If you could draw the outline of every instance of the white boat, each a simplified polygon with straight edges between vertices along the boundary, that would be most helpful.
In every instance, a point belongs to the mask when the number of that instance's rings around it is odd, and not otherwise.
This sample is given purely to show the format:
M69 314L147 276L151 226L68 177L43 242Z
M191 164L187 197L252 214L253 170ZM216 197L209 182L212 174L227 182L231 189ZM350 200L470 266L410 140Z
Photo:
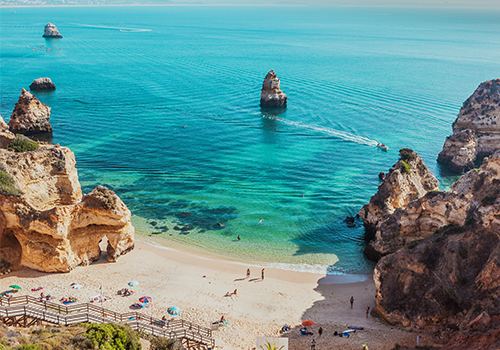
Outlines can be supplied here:
M385 151L387 151L389 149L388 146L385 145L385 144L377 142L377 147Z

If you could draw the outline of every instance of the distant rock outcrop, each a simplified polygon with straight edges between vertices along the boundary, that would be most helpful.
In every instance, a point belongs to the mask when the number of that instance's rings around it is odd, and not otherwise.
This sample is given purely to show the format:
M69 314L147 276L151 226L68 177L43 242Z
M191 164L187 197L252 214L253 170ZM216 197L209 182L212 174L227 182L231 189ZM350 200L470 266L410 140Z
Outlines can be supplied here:
M416 239L420 239L422 235L429 235L433 233L433 225L422 218L417 222L410 222L409 224L422 226L414 232L410 229L406 229L406 224L397 220L407 208L411 212L412 208L409 204L424 196L431 191L438 191L438 181L417 153L409 149L400 149L401 158L385 176L383 182L379 186L378 191L370 200L369 204L365 205L358 213L363 222L368 233L374 235L374 239L368 244L365 253L371 260L377 260L382 256L393 252Z
M413 207L420 207L420 215L414 216L407 215L401 227L416 227L415 222L424 217L431 218L434 212L438 217L455 218L456 223L443 226L429 237L412 243L405 248L384 257L377 264L374 274L377 291L377 313L389 323L424 329L433 329L453 338L445 349L493 349L490 344L499 344L498 331L500 322L500 150L485 160L480 168L466 173L452 186L450 191L426 196L409 205ZM474 347L473 340L481 343L481 347ZM441 213L445 208L448 213Z
M45 27L43 37L48 38L61 38L63 37L59 32L56 26L53 24L49 22Z
M98 243L106 236L108 240L108 260L113 261L134 247L134 229L131 223L131 214L126 206L114 192L102 186L83 196L78 178L73 151L61 146L43 145L36 150L27 152L16 152L0 149L0 168L3 183L0 187L0 256L17 268L22 266L46 272L67 272L79 265L86 265L99 258L101 251Z
M276 107L285 106L287 103L287 95L283 93L280 89L280 81L272 69L266 76L264 80L261 92L261 98L260 103L262 107Z
M52 133L52 127L49 121L50 117L50 107L41 102L32 94L23 88L21 95L12 114L11 119L8 125L11 132L17 134L31 135L47 133Z
M50 78L44 77L46 78L41 78L35 79L31 85L29 86L30 90L54 90L57 88L56 87L53 83Z
M474 167L477 158L491 155L496 150L500 148L500 79L482 82L475 91L464 103L453 125L453 134L446 139L442 152L438 155L438 161L453 171L460 172Z
M5 122L1 116L0 117L0 148L6 148L9 143L15 138L15 135L9 131L8 125Z

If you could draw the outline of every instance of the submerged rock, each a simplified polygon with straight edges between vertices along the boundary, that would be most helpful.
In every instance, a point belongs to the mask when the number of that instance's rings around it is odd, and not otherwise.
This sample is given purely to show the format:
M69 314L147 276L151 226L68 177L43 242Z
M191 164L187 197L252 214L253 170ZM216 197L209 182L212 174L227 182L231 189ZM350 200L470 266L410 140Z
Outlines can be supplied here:
M37 150L26 152L16 152L0 149L0 168L9 185L0 188L0 256L12 264L14 268L25 267L46 272L67 272L79 265L86 265L98 259L101 253L99 242L106 236L108 240L108 260L112 261L134 248L134 229L131 223L131 214L127 207L114 192L101 185L88 194L83 196L75 167L76 161L72 151L64 147L49 145L41 145Z
M57 88L56 87L53 83L50 78L44 77L46 78L41 78L35 79L31 85L29 86L30 90L54 90Z
M285 106L287 103L287 95L283 93L280 89L280 81L272 69L266 76L263 83L261 93L261 98L260 103L262 107L276 107Z
M52 133L52 127L49 121L51 108L38 100L35 95L33 95L23 88L20 97L12 114L11 119L8 125L11 132L17 134L31 135L47 133Z
M464 103L453 125L453 134L446 139L443 148L438 157L438 162L446 166L451 170L457 172L461 172L468 169L473 168L477 158L479 158L490 155L496 150L500 148L500 79L482 82L475 91Z
M45 27L43 37L48 38L61 38L63 37L59 32L56 26L53 24L49 22Z

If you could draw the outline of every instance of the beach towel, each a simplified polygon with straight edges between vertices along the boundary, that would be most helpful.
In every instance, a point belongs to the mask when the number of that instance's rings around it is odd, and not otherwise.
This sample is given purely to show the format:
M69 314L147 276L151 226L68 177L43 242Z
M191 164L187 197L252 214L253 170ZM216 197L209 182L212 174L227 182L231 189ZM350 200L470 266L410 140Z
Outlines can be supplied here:
M79 289L83 287L84 286L77 284L72 285L72 288L75 289Z
M68 305L76 302L76 300L72 299L74 300L68 301L64 301L63 304Z

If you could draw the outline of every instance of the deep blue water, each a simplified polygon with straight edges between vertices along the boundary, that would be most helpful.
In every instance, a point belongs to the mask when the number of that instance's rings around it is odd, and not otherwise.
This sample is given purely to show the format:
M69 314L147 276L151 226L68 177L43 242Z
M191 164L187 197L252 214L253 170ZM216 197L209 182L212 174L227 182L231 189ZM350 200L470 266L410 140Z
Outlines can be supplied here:
M39 77L49 76L58 87L53 93L37 93L37 97L52 108L53 142L69 147L75 152L81 183L86 193L101 183L115 190L130 208L138 234L168 246L180 247L240 261L322 272L328 265L331 273L367 273L374 266L363 258L364 228L347 228L342 219L353 214L377 191L379 172L388 170L398 159L398 148L409 147L419 152L445 188L453 179L440 174L435 160L463 102L481 82L500 76L500 12L488 11L288 7L65 7L0 9L1 34L0 113L7 122L22 89ZM261 82L270 68L276 71L290 103L285 111L262 111L259 106ZM64 39L42 39L43 27L48 21L56 24ZM375 147L377 139L391 147L386 154ZM39 50L41 45L55 51Z

